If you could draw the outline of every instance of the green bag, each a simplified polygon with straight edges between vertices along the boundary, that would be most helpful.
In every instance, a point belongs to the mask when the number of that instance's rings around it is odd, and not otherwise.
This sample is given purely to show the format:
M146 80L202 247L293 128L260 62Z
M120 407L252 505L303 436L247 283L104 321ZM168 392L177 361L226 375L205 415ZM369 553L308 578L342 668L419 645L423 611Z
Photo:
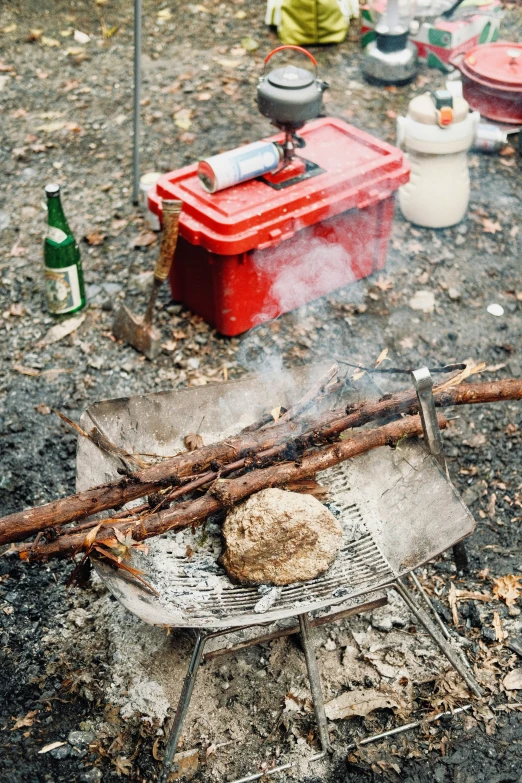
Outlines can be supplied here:
M340 43L344 41L349 27L348 19L349 15L348 5L345 0L268 0L267 15L267 23L277 25L278 33L282 43L295 45L308 44L323 44Z

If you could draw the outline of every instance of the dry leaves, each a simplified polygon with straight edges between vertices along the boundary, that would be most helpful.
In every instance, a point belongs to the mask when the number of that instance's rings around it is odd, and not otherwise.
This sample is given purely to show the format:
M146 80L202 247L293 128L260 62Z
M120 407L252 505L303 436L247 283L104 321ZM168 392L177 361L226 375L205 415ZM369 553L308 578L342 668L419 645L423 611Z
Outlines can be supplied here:
M38 713L38 710L34 710L28 712L25 716L16 720L14 725L11 729L11 731L17 730L23 727L29 727L33 725L35 717Z
M493 617L493 628L495 632L495 637L498 642L503 642L506 635L502 628L502 624L500 616L498 612L494 612Z
M450 586L448 599L452 614L453 624L457 627L459 623L458 613L456 600L457 600L455 584L452 582Z
M507 606L514 606L522 591L522 576L507 575L494 580L493 593L496 598L505 602Z
M522 668L518 668L513 670L507 674L503 681L503 685L506 690L517 690L522 689Z
M486 217L482 219L483 233L491 234L495 234L502 231L502 227L498 221L494 221Z
M116 770L118 776L124 775L129 776L132 770L132 762L125 757L119 756L117 758L112 760L112 762L115 766Z
M45 745L42 749L37 752L40 754L44 754L59 747L63 746L67 744L65 741L55 741L55 742Z
M204 445L203 439L200 434L194 433L188 433L184 439L184 444L186 448L190 451L196 450L200 448Z
M375 368L379 367L382 363L382 362L386 360L390 361L391 360L387 359L388 352L388 348L384 348L380 353L376 361L374 366Z
M411 707L400 700L398 694L386 693L373 689L355 689L344 693L325 704L325 709L326 715L329 720L337 720L344 719L356 716L366 716L371 712L378 709L396 709L405 714L411 711Z
M85 235L85 239L88 244L92 246L96 246L100 245L105 241L106 235L101 233L96 229Z
M137 248L146 247L151 245L155 243L157 238L155 233L151 231L143 231L138 236L131 240L130 245L131 248Z
M84 313L80 315L66 319L66 320L51 327L41 341L36 344L36 347L43 347L57 342L76 331L85 320L86 314Z
M186 108L182 108L174 113L174 121L175 125L185 131L189 130L191 126L191 118L193 113L191 109Z

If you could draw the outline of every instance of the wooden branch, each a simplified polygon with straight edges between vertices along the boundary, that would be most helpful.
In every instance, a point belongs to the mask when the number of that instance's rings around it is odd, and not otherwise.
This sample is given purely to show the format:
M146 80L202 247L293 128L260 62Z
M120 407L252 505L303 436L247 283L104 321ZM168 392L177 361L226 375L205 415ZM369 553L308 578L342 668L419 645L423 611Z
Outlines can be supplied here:
M216 464L217 468L243 461L238 468L257 456L266 460L284 457L294 449L296 454L314 445L327 442L345 430L402 413L413 414L419 412L415 390L409 390L395 395L386 395L378 401L363 402L348 406L347 410L335 409L304 420L286 422L258 432L243 434L219 443L181 454L112 482L54 501L42 506L14 513L0 520L0 545L24 540L46 529L82 519L105 510L119 508L130 501L147 495L166 487L178 484L181 477L203 473ZM485 383L465 383L434 393L435 404L439 407L522 399L522 379L506 379Z
M386 445L395 446L401 439L423 434L420 416L410 416L373 429L362 431L349 439L345 439L321 448L304 457L298 462L289 462L273 465L265 469L255 470L240 477L229 480L221 479L215 482L207 494L197 500L190 500L150 516L145 520L135 523L122 521L110 526L105 525L96 535L96 541L106 539L111 527L131 532L133 539L139 541L174 530L199 525L203 520L224 508L229 508L253 494L269 487L281 487L310 477L345 460L353 458L372 449ZM64 534L51 542L34 547L30 544L20 546L17 550L23 559L40 560L52 557L68 557L80 551L86 538L84 532L75 534ZM446 428L447 420L439 414L439 427Z

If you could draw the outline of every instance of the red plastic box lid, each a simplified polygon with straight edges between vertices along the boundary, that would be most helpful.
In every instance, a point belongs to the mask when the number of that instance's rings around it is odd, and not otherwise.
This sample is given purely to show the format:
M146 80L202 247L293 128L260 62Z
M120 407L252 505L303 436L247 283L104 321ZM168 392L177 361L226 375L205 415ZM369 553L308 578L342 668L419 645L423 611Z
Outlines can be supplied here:
M300 152L301 156L319 165L325 172L277 191L262 181L251 180L214 194L207 193L199 182L196 164L163 175L149 194L149 207L161 217L161 198L182 200L184 204L180 222L180 234L193 245L200 245L215 254L232 255L276 245L292 236L300 229L353 208L362 209L388 197L409 178L409 168L400 150L340 120L333 118L321 118L306 125L301 132L307 144ZM267 140L282 141L284 135L278 134Z

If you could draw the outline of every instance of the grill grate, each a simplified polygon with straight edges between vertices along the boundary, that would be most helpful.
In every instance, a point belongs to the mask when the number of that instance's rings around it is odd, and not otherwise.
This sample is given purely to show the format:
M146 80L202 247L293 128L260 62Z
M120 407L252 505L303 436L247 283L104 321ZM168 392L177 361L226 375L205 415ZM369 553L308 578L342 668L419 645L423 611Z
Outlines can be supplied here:
M147 572L147 580L160 592L159 604L181 613L179 624L215 624L238 625L250 623L254 617L261 622L335 604L377 587L395 575L365 526L364 520L349 484L346 467L342 463L320 474L320 480L330 489L330 503L334 506L343 530L343 545L335 561L325 574L309 581L271 590L268 609L261 614L256 607L268 590L234 585L216 562L221 548L220 530L217 526L207 528L207 540L198 546L189 562L186 556L186 538L183 531L172 537L155 539L149 555L136 564Z

